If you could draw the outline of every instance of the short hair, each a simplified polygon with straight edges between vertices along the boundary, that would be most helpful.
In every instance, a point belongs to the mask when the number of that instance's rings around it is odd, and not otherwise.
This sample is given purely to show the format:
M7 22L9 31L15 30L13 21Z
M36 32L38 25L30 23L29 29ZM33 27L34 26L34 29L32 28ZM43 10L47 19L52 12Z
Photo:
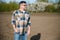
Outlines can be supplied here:
M23 3L27 4L26 3L26 1L21 1L20 0L19 5Z

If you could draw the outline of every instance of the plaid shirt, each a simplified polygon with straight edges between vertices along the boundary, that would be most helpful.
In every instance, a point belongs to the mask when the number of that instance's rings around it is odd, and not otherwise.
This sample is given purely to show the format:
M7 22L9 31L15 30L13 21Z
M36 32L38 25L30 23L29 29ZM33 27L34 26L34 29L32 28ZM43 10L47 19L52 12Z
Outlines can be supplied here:
M30 18L30 14L24 11L25 12L18 11L20 10L16 10L13 12L12 19L12 24L14 24L18 27L19 24L19 27L27 27L29 25L30 26L31 25Z
M30 18L30 14L25 11L22 12L18 10L16 10L13 12L12 19L12 25L17 25L15 26L19 28L22 27L27 27L31 25Z

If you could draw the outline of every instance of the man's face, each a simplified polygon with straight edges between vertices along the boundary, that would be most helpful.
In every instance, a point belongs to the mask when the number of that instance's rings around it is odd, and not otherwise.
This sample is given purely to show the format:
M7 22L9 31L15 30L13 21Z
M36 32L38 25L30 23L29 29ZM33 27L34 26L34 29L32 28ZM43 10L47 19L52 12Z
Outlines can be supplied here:
M22 3L21 5L20 3L20 8L24 9L25 10L26 10L27 4L26 3Z

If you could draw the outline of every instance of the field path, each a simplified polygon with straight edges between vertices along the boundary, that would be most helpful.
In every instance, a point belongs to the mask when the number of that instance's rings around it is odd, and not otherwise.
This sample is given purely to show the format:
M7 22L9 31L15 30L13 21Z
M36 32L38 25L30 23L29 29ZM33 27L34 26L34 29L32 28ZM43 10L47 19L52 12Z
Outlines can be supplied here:
M30 39L32 36L37 34L38 33L42 34L41 35L40 40L60 40L60 15L54 15L50 14L52 15L31 15L32 26L31 27L31 34L28 38L28 40L30 40ZM11 14L7 14L1 13L0 16L0 40L13 40L13 28L11 24Z

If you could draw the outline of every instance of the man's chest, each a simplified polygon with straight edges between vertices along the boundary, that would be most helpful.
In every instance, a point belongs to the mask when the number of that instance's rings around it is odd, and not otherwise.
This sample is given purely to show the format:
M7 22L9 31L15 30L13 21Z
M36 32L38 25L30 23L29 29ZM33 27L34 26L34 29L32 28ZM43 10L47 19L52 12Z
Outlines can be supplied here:
M26 26L28 22L29 16L29 14L25 14L19 13L21 14L15 14L16 25L20 24L18 25L23 26L23 24Z
M26 22L28 20L29 16L29 14L25 13L27 14L20 13L19 14L15 14L15 19L19 21L25 20Z

